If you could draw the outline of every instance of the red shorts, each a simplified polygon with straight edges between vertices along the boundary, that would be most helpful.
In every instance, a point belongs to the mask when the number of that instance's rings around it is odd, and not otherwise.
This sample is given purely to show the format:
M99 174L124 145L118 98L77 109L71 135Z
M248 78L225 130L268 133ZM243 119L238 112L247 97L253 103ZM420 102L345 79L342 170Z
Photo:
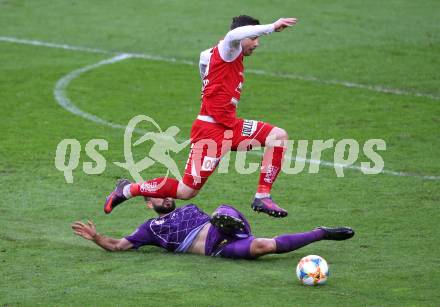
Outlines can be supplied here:
M253 147L264 146L268 135L274 127L270 124L258 121L239 119L233 128L228 128L220 124L202 121L198 119L194 121L191 131L191 148L183 179L184 184L199 191L208 178L214 171L220 161L221 157L230 151L242 151L249 150Z

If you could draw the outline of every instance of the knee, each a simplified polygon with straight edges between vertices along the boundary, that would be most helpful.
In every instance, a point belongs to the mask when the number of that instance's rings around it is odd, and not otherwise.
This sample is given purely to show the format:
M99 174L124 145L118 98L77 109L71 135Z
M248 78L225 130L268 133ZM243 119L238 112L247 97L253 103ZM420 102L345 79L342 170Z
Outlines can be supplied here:
M276 248L276 244L274 240L267 239L262 241L259 244L260 249L262 252L267 253L274 252Z
M271 239L264 239L258 238L254 240L253 239L251 246L251 254L255 257L261 256L266 254L273 253L276 251L276 244L275 240Z
M197 195L199 191L191 188L183 184L179 184L179 186L177 192L177 198L179 199L186 200L194 198Z
M266 146L270 147L279 146L286 146L286 142L288 139L288 134L285 130L281 128L276 127L271 130L266 140Z
M287 131L281 128L276 127L272 129L267 138L267 139L272 140L288 140L288 135Z
M270 132L273 133L274 139L279 140L288 140L288 135L287 131L281 128L276 127Z
M199 191L197 190L192 190L190 191L186 191L183 193L182 193L181 197L178 197L183 200L188 200L193 198L197 195Z

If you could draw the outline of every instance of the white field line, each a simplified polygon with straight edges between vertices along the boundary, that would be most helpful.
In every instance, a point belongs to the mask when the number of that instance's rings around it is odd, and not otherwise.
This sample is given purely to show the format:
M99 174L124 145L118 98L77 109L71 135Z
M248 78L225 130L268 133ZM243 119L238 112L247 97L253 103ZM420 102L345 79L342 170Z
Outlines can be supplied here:
M271 72L263 70L248 69L247 72L259 75L306 81L324 84L342 86L350 88L355 88L367 90L379 93L383 93L397 95L429 98L435 100L440 100L440 96L433 95L428 93L424 93L409 91L404 89L392 88L381 85L370 85L338 80L329 80L321 79L317 77L283 73ZM53 43L35 40L23 39L12 37L0 36L0 41L13 43L55 48L68 50L104 54L125 54L131 57L140 58L150 60L192 65L198 65L194 61L182 60L170 57L166 57L141 53L135 53L111 51L102 49Z
M71 113L72 113L88 120L99 124L108 126L112 128L119 129L124 129L127 127L122 125L112 123L98 117L89 113L83 111L73 104L66 94L66 90L68 86L71 82L82 74L86 72L94 69L104 65L115 63L131 57L127 54L121 54L116 56L109 59L103 60L99 62L73 71L58 80L55 86L54 91L54 95L56 100L60 106Z
M67 88L70 83L84 73L100 67L101 66L115 63L133 57L133 54L120 54L111 58L103 60L99 62L73 71L61 78L56 84L54 90L54 95L56 100L61 107L70 112L83 118L101 125L105 125L115 129L120 129L125 130L126 126L107 121L89 113L83 111L73 104L67 96L66 91ZM353 170L362 171L365 169L355 165L347 165L326 161L300 158L295 156L294 161L305 162L311 164L318 164L327 167L335 168L335 166ZM434 176L420 175L394 171L388 170L382 170L382 173L395 176L406 177L417 177L430 180L439 180L440 176ZM133 131L139 134L143 134L148 132L140 129L136 129ZM262 152L251 151L250 154L262 155ZM289 160L292 161L292 157L285 157ZM186 141L182 139L179 139L179 141Z

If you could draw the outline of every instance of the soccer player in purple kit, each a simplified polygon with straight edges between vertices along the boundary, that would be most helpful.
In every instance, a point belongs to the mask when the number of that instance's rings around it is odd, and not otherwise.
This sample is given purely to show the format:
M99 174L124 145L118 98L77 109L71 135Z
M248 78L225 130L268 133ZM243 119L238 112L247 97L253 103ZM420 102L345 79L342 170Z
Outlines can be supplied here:
M124 251L138 248L145 245L154 245L175 253L190 253L211 256L218 256L237 259L255 259L263 255L290 252L317 241L324 240L345 240L354 236L354 231L348 227L331 228L322 226L308 232L279 235L273 238L255 238L251 231L250 225L242 214L236 209L229 205L220 205L210 216L193 204L188 204L177 209L173 198L146 198L148 207L154 209L159 217L150 219L138 227L131 235L118 239L104 236L98 233L93 222L84 223L80 221L75 222L72 226L75 234L92 241L103 249L110 251Z

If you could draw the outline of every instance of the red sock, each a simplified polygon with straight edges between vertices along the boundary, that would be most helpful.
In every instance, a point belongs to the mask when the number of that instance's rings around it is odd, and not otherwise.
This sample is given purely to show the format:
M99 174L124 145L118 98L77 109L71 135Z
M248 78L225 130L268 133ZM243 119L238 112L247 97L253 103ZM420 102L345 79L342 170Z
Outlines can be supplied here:
M165 198L167 197L176 198L177 194L178 183L179 183L176 179L172 178L157 178L141 183L135 183L131 184L130 189L130 193L133 197L136 196L142 196L158 198Z
M270 193L273 183L276 179L281 169L282 162L285 148L281 146L273 147L272 156L269 155L263 158L257 193Z

